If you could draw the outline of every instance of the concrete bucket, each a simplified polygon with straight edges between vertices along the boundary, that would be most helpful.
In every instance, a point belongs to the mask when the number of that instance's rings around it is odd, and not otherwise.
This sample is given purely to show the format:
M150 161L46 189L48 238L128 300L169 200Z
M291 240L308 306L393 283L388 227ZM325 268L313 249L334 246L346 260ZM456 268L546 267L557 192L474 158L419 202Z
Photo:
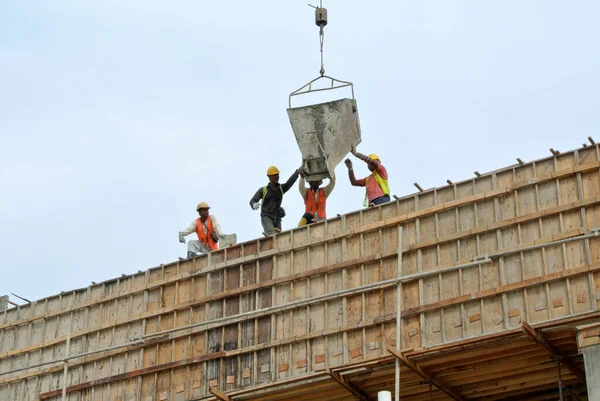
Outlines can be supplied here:
M344 158L352 148L361 142L360 126L356 104L354 97L352 83L338 80L325 76L310 82L290 95L290 106L287 110L289 119L298 145L302 155L302 167L305 177L309 181L330 178L335 168ZM350 85L352 89L352 99L347 98L323 103L291 108L291 97L317 91L336 89ZM322 89L312 89L312 83L321 78L331 79L332 83L330 88ZM334 82L341 83L341 85L334 86Z

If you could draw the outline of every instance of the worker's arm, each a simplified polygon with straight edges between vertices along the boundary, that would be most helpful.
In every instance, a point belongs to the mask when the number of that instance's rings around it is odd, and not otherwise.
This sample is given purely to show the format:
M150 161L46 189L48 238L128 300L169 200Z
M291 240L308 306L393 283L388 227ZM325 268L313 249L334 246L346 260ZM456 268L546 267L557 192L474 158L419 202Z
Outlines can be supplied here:
M307 189L305 185L305 179L301 176L299 180L299 190L300 194L305 201L306 198L308 193Z
M301 170L299 169L297 169L290 177L287 181L287 182L281 185L282 188L284 193L286 193L294 184L298 178L299 175Z
M349 178L351 185L356 186L362 187L366 185L365 180L366 179L362 179L358 180L355 177L352 163L350 159L345 159L345 163L348 168L348 172Z
M328 185L323 188L323 192L326 199L329 195L330 195L333 190L335 186L336 181L334 172L332 172L330 180L328 184Z
M352 147L351 153L356 157L364 161L375 169L380 165L379 161L372 159L365 155L358 152L353 148Z
M251 208L255 210L256 210L259 208L254 206L262 199L262 196L263 188L261 187L250 200L249 203Z
M185 241L184 237L192 233L197 232L197 222L195 219L187 228L182 231L179 232L179 242L184 243L185 243Z
M190 234L198 232L197 231L197 220L194 220L193 222L189 224L187 228L180 232L183 236L186 236Z
M222 233L222 231L219 223L217 219L214 215L210 215L209 217L211 220L212 226L215 233L220 237L221 237Z

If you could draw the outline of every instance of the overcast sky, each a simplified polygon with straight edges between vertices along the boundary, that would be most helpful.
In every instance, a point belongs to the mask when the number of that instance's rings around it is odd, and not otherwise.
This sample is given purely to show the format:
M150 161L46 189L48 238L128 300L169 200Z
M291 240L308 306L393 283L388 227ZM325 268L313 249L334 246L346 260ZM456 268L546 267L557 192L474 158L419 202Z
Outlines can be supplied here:
M266 168L273 163L281 169L283 181L302 161L286 113L288 94L319 74L318 29L314 24L314 13L305 0L223 1L15 1L0 2L0 295L14 293L33 300L173 261L187 252L176 234L196 218L195 204L208 201L226 233L237 233L239 241L248 241L261 235L260 216L248 206L249 197L266 182ZM446 179L458 181L515 163L516 156L528 161L548 156L550 147L564 151L579 147L589 134L600 140L600 54L598 50L600 1L404 1L324 0L330 19L325 31L325 70L331 76L354 82L362 130L359 152L379 154L389 173L392 193L403 196L414 192L413 181L425 188L444 186ZM329 216L361 208L364 191L349 185L344 164L337 167L338 185L328 201ZM296 225L304 209L296 187L285 196L284 230ZM358 178L368 174L365 164L354 162ZM327 99L349 96L343 90Z

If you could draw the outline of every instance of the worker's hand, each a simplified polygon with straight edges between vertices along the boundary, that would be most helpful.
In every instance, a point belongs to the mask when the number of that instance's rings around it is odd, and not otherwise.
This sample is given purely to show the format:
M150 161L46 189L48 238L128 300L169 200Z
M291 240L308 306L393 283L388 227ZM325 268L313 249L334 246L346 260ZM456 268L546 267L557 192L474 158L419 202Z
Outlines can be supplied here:
M218 242L219 240L219 236L216 232L212 231L214 232L211 232L211 236L214 242Z
M260 208L260 204L257 202L258 203L254 203L252 206L253 211L254 210L258 210Z
M184 243L186 242L184 236L182 232L179 232L179 241L180 243Z
M345 162L346 165L348 169L352 169L353 168L352 161L350 159L346 159Z
M355 145L352 145L351 148L351 152L353 155L357 155L355 154L357 153Z
M296 169L295 174L301 175L300 174L302 173L302 169L301 168L297 168L299 169Z

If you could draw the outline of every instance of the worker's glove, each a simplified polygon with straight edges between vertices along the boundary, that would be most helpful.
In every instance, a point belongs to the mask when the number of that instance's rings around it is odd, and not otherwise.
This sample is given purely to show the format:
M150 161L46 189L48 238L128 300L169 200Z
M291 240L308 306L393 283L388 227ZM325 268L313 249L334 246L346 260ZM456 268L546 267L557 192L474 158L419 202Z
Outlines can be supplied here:
M184 243L186 242L184 236L182 232L179 232L179 241L180 243Z
M252 209L254 210L258 210L260 208L260 204L259 203L255 203L252 205Z
M214 242L218 242L219 240L219 236L216 232L212 231L214 232L211 232L211 236Z
M352 169L353 168L352 161L350 159L346 159L345 162L346 165L348 169Z
M355 154L357 153L355 145L352 145L351 148L351 152L353 155L357 155Z

